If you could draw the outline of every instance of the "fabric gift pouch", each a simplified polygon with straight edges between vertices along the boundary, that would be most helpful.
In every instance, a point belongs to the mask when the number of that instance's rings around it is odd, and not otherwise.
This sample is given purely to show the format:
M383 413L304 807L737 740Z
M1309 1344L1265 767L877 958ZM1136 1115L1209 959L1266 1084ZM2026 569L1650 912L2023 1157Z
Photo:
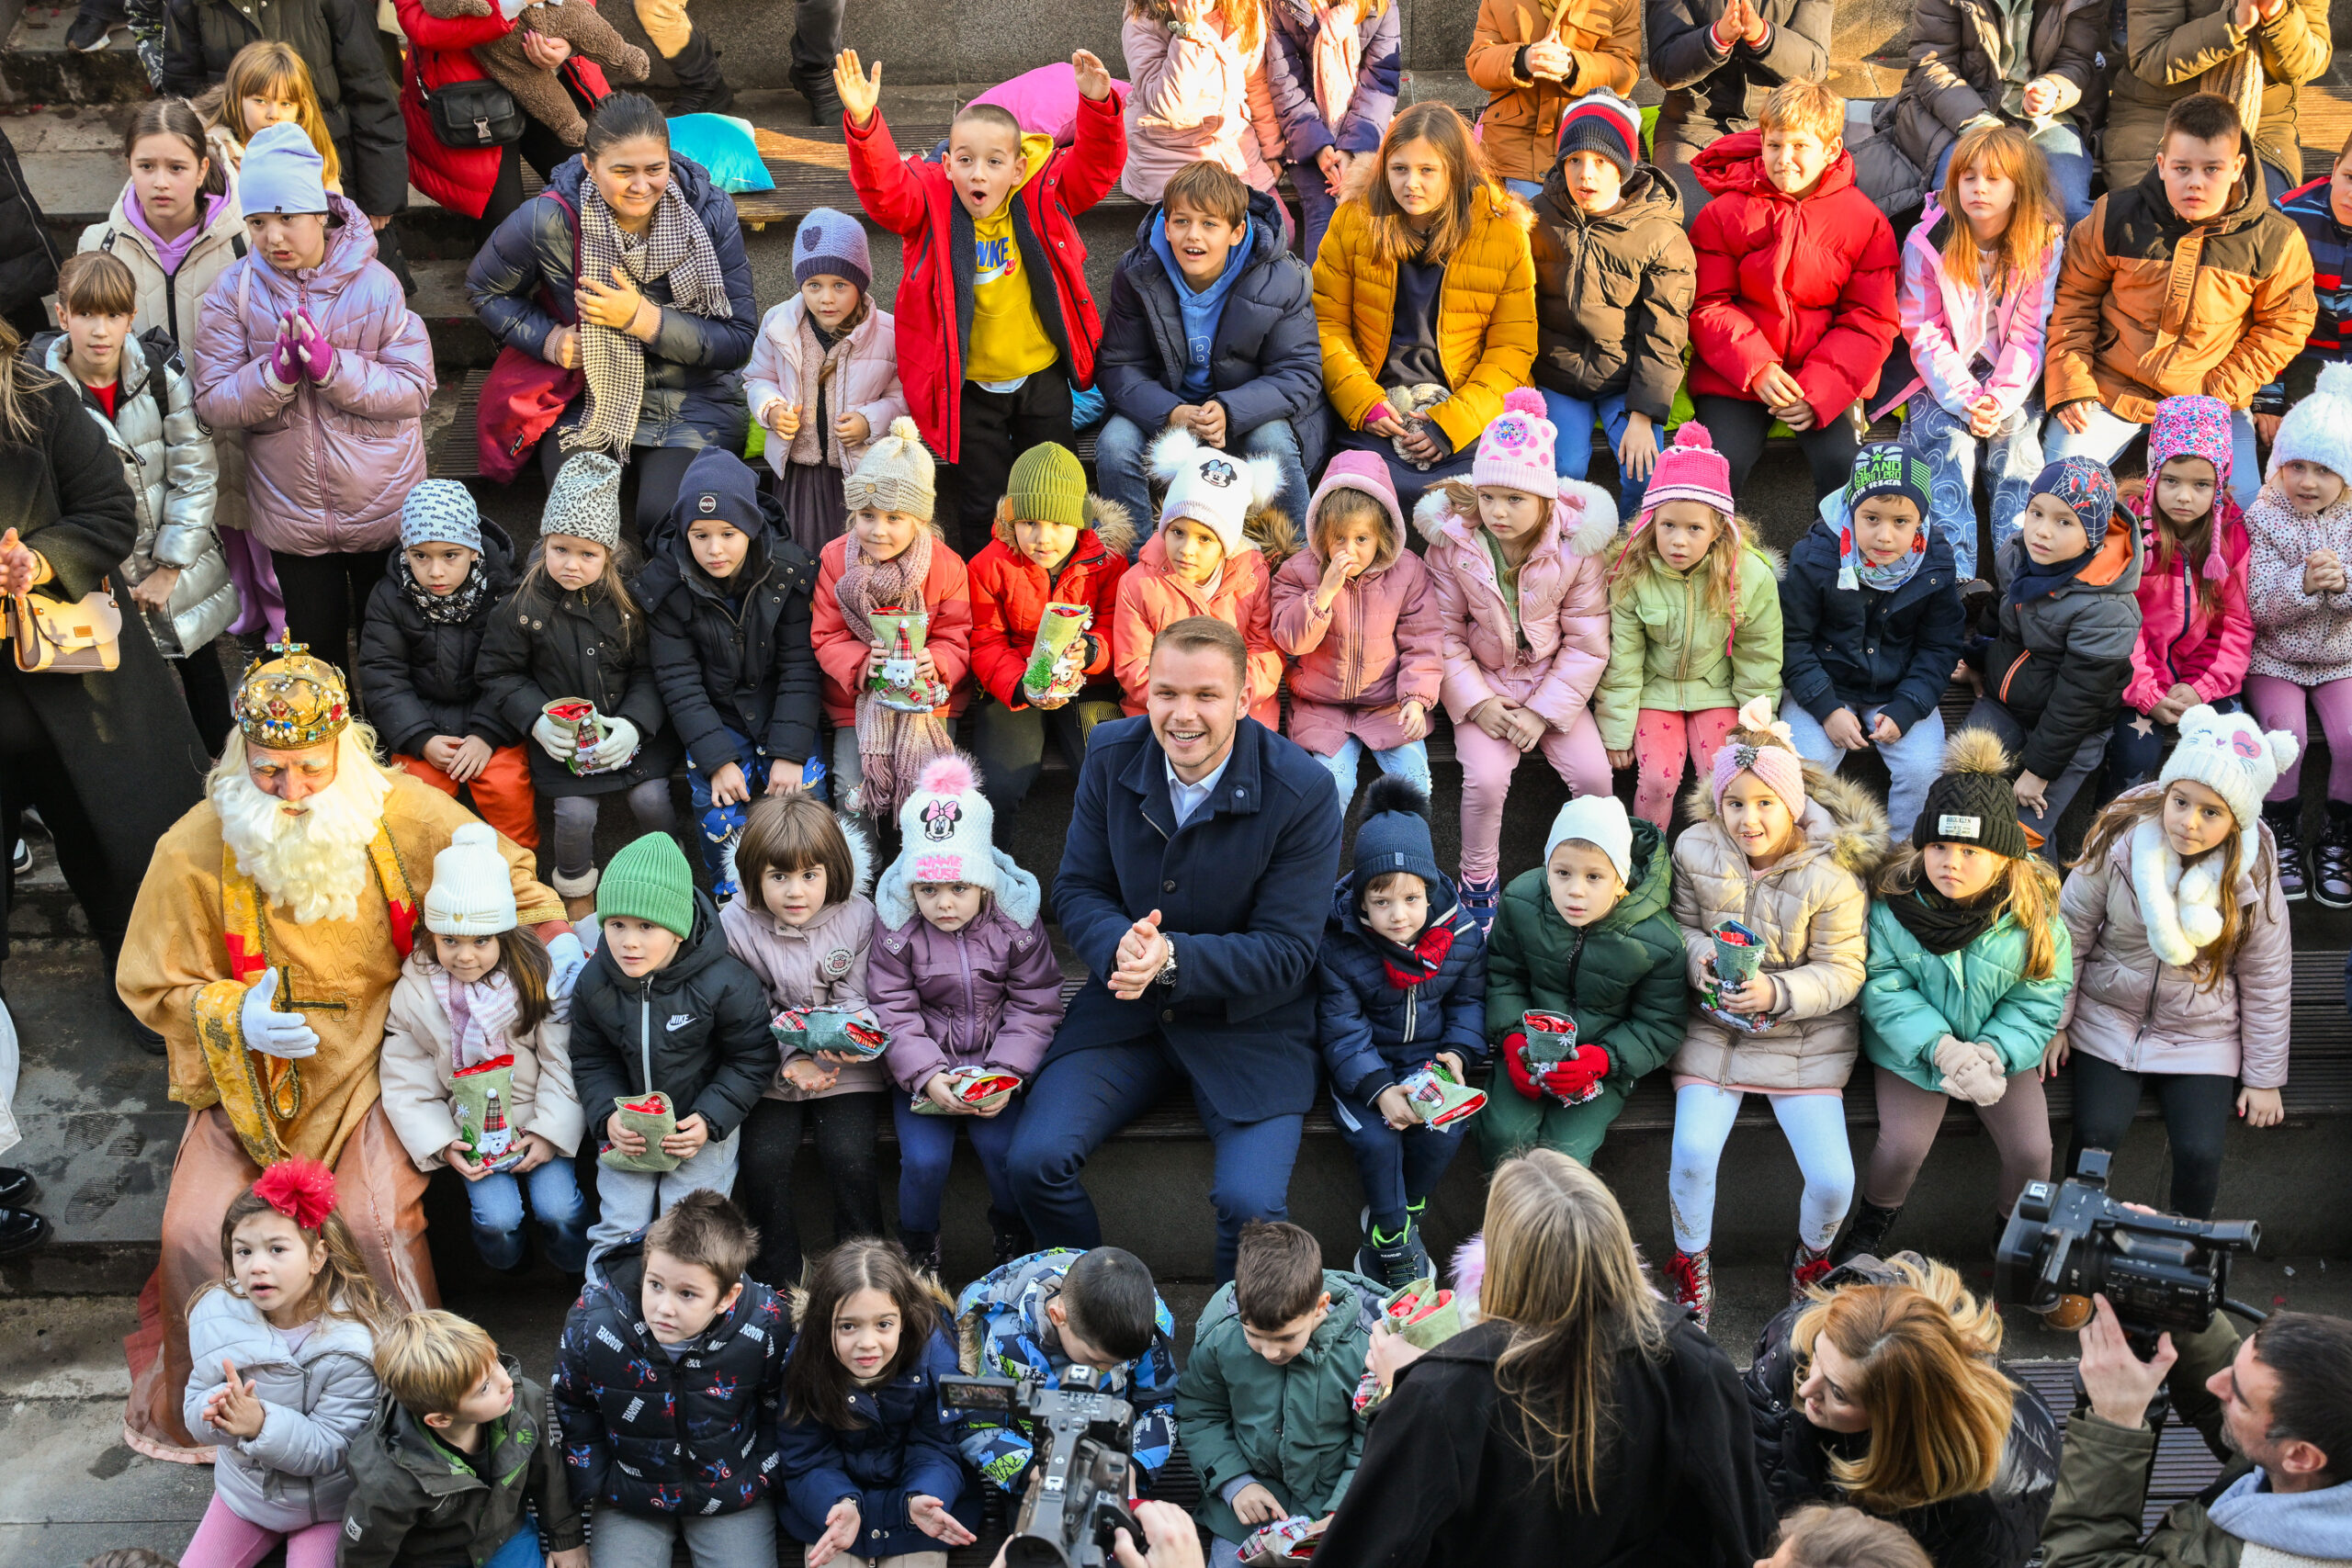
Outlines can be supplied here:
M1237 1554L1243 1568L1278 1568L1282 1564L1311 1561L1329 1521L1316 1520L1301 1515L1279 1519L1254 1531L1241 1544Z
M786 1055L796 1051L812 1055L828 1052L866 1061L880 1055L888 1046L888 1035L880 1027L862 1021L854 1013L838 1008L784 1009L771 1021L771 1034Z
M578 697L553 700L543 706L543 714L572 738L576 749L567 763L572 773L583 775L606 771L583 758L609 735L609 728L592 702Z
M938 682L924 682L919 672L918 659L927 637L928 613L885 606L873 612L867 619L874 637L890 649L884 663L865 688L881 705L897 711L927 714L947 701L948 694Z
M660 1142L676 1131L677 1119L668 1096L657 1090L637 1100L616 1096L613 1103L623 1126L642 1135L648 1146L642 1155L628 1156L608 1145L599 1156L599 1163L609 1168L653 1174L666 1173L677 1168L684 1160L662 1150Z
M952 1091L960 1103L981 1114L1000 1110L1022 1084L1017 1075L978 1067L948 1069L947 1073ZM912 1097L910 1109L916 1114L950 1115L926 1094L918 1093Z
M520 1162L524 1154L506 1114L513 1092L514 1057L503 1054L451 1074L451 1111L469 1157L494 1172L506 1171Z
M1423 1350L1433 1348L1462 1330L1464 1325L1453 1292L1440 1288L1433 1276L1412 1282L1389 1295L1382 1304L1382 1322L1388 1330L1401 1334L1411 1346Z
M1430 1062L1405 1075L1399 1081L1414 1113L1429 1129L1442 1131L1480 1111L1487 1101L1485 1092L1458 1083L1442 1065Z
M1548 1070L1575 1057L1579 1050L1576 1021L1565 1014L1541 1010L1529 1010L1522 1014L1521 1026L1523 1041L1520 1050L1521 1060L1530 1077L1540 1081ZM1567 1096L1547 1084L1544 1091L1564 1105L1578 1105L1598 1098L1603 1087L1598 1078L1581 1094Z
M1037 634L1023 681L1023 693L1032 698L1074 695L1085 682L1080 661L1066 660L1069 649L1079 645L1091 620L1091 609L1085 605L1048 602L1041 614Z
M1760 936L1736 920L1724 920L1713 929L1716 984L1708 989L1702 1008L1718 1021L1745 1033L1759 1033L1774 1026L1770 1014L1739 1014L1722 1007L1722 990L1743 987L1759 974L1764 948Z

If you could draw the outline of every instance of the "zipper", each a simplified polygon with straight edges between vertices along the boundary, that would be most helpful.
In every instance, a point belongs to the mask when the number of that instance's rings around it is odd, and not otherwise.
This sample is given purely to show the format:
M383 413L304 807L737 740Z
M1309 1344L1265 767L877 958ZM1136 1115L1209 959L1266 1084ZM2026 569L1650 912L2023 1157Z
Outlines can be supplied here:
M1684 631L1679 650L1677 682L1687 682L1690 677L1690 660L1692 639L1690 632L1695 613L1695 581L1689 573L1685 573L1682 580L1685 600L1682 625Z
M1408 1043L1414 1040L1417 1022L1417 1005L1419 982L1406 987L1406 1010L1402 1041Z
M2003 673L1997 696L2005 702L2008 697L2011 685L2019 671L2030 656L2030 649L2021 649L2019 655Z
M640 1054L644 1086L641 1094L649 1096L655 1092L650 1073L650 975L640 985Z
M1566 972L1566 987L1572 1011L1577 1000L1577 980L1587 933L1585 928L1576 928L1574 943Z
M1360 694L1361 658L1359 650L1352 646L1358 636L1362 616L1352 601L1357 586L1356 580L1351 579L1342 585L1342 595L1350 599L1349 625L1341 636L1341 662L1344 682L1341 697L1342 704L1352 704Z
M955 932L962 978L963 1021L958 1029L970 1026L977 1021L968 944L964 939L968 926Z

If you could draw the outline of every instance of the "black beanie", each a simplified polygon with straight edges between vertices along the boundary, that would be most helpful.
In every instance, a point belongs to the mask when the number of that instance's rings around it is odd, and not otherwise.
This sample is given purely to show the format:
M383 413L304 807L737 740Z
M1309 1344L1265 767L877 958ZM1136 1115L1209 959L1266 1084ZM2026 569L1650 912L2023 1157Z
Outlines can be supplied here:
M2027 830L2018 818L2016 796L2008 776L2009 760L1999 739L1989 731L1972 728L1955 732L1947 745L1944 772L1931 784L1912 834L1914 847L1922 850L1934 841L1971 844L2011 859L2021 859L2032 852Z

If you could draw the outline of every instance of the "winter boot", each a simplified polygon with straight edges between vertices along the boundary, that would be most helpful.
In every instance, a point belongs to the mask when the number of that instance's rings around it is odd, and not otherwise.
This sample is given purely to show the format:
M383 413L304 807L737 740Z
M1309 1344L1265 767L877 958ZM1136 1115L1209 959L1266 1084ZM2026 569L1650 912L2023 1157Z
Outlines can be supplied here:
M840 127L843 118L843 106L830 73L803 74L795 70L789 76L791 85L808 102L811 125Z
M2317 849L2312 891L2318 903L2332 909L2352 908L2352 805L2331 800L2327 804L2327 827Z
M1834 1268L1828 1248L1815 1249L1806 1246L1800 1237L1793 1245L1790 1258L1791 1303L1804 1302L1811 1288L1826 1277Z
M1500 890L1498 876L1479 880L1462 877L1457 881L1457 891L1462 908L1478 925L1483 934L1489 934L1497 916Z
M1000 1267L1036 1250L1033 1235L1025 1223L1016 1214L1007 1214L991 1208L989 1217L992 1235L993 1267Z
M1856 1256L1864 1255L1883 1258L1883 1243L1902 1213L1902 1204L1884 1208L1858 1198L1848 1229L1833 1249L1832 1258L1835 1264L1841 1265Z
M2282 898L2291 902L2307 897L2308 883L2301 829L2301 804L2299 800L2264 804L2262 810L2263 819L2271 827L2277 850L2278 880Z
M900 1242L915 1270L938 1278L941 1268L941 1251L938 1233L901 1229Z
M717 53L702 32L696 29L684 48L668 62L679 86L668 113L673 117L699 113L723 113L733 106L734 93L720 73Z
M1666 1266L1670 1296L1677 1304L1692 1310L1702 1330L1710 1326L1715 1292L1712 1269L1711 1248L1702 1248L1695 1254L1687 1254L1677 1248Z

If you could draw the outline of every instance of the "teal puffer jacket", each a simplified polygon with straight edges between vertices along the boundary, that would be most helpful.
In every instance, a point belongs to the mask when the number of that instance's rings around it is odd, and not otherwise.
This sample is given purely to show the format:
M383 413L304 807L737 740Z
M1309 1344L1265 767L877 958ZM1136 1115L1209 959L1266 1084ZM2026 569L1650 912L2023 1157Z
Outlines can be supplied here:
M1929 953L1894 916L1885 898L1873 898L1869 910L1866 981L1860 996L1863 1051L1869 1061L1927 1090L1942 1091L1942 1078L1932 1059L1937 1042L1945 1034L1990 1046L1998 1052L2009 1075L2036 1066L2060 1021L2073 971L2071 938L2063 920L2051 917L2056 955L2050 978L2022 979L2028 951L2027 932L2007 915L1965 947L1940 956Z

